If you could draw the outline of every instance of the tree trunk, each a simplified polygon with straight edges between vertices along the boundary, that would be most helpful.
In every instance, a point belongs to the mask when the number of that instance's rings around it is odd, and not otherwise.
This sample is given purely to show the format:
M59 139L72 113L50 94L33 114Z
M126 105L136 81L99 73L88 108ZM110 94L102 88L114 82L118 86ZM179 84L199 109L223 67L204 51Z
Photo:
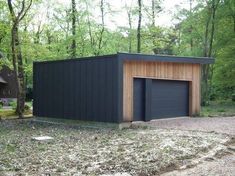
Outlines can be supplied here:
M152 27L155 27L155 0L152 0Z
M21 50L18 33L18 22L15 22L17 23L13 25L12 30L12 43L11 41L12 49L13 67L14 69L17 86L17 104L16 113L18 114L19 118L23 118L24 109L25 103L25 91L24 72L23 61L22 57Z
M201 85L202 89L201 87L202 92L201 97L201 102L202 106L204 106L208 104L208 79L209 69L209 65L205 64L202 67L202 76ZM209 27L211 19L211 11L208 3L208 11L207 15L208 15L205 28L204 45L204 49L203 53L204 57L208 57L208 43Z
M17 104L16 113L18 114L19 118L23 118L24 109L25 105L25 89L24 70L23 59L22 57L21 46L19 38L19 34L18 30L20 21L22 20L28 11L31 6L32 2L32 0L30 0L28 5L26 8L25 3L25 1L22 1L22 4L21 9L17 15L16 17L11 0L8 0L8 6L11 16L12 21L11 38L11 39L12 61L15 74L17 89Z
M140 53L141 51L141 28L142 14L142 4L141 0L138 0L138 9L139 7L138 11L139 17L138 21L137 36L137 53Z
M130 11L127 12L128 16L129 30L128 39L129 37L129 53L133 52L132 51L132 39L131 35L132 31L132 26L131 13Z
M212 55L212 51L214 38L215 24L215 16L218 5L220 0L212 0L212 12L211 27L211 32L210 41L209 48L208 57L211 57ZM218 2L215 2L216 1Z
M98 43L98 48L95 54L95 55L99 55L100 53L101 47L102 49L103 34L105 29L104 26L105 25L104 22L104 0L101 0L100 8L101 12L101 16L102 24L99 38Z
M215 16L218 5L220 0L212 0L211 3L211 7L208 3L208 18L206 24L205 34L204 53L204 57L210 57L212 56L213 46L214 35L215 25ZM202 68L202 93L201 104L204 106L209 104L210 97L210 90L213 68L212 69L210 65L205 64ZM209 36L209 31L210 22L211 22L210 39ZM209 44L208 42L209 39Z
M73 39L72 37L71 53L71 57L74 58L76 57L76 4L75 0L72 0L72 35Z
M191 54L193 50L193 37L192 36L193 26L191 23L190 28L190 44ZM190 0L190 15L192 18L192 0Z

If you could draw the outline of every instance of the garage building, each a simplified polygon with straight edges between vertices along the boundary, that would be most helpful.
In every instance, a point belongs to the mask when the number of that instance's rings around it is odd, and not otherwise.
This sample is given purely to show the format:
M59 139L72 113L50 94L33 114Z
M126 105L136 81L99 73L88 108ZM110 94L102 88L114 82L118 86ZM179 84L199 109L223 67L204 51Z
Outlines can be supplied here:
M182 57L155 55L116 53L118 54L64 60L37 62L34 63L34 91L33 112L34 116L83 120L88 121L117 122L146 121L154 119L167 118L185 116L192 116L200 112L200 79L201 65L214 63L214 59L209 58Z

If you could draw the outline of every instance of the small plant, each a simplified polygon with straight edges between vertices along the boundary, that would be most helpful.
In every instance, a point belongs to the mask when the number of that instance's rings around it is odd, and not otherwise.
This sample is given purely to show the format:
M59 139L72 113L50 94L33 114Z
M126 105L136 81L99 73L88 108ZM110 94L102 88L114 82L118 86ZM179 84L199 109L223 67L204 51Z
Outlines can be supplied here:
M25 104L25 111L29 111L30 110L30 106L27 104Z
M219 109L216 111L221 112L225 112L225 110L223 109Z
M6 150L11 153L15 152L16 147L14 146L16 145L11 144L7 144L6 146Z
M16 110L17 105L16 101L13 101L9 103L13 110Z

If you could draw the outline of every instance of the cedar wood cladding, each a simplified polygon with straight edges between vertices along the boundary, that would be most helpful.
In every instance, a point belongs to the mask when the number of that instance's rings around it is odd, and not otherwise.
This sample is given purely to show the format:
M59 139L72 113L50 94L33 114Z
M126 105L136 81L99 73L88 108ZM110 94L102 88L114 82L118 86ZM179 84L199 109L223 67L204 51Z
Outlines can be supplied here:
M133 78L146 78L157 79L176 80L189 81L189 114L191 115L196 114L200 112L200 64L182 63L160 62L156 62L134 61L124 61L123 95L123 115L124 121L132 121L133 117Z
M62 60L57 61L39 62L34 62L34 99L33 103L34 109L33 114L36 116L60 118L110 122L116 122L131 121L133 117L133 77L142 77L164 79L186 80L190 82L190 114L200 111L200 64L206 64L213 63L215 59L207 58L195 58L185 57L163 56L135 54L119 53L113 55L99 56L87 58Z

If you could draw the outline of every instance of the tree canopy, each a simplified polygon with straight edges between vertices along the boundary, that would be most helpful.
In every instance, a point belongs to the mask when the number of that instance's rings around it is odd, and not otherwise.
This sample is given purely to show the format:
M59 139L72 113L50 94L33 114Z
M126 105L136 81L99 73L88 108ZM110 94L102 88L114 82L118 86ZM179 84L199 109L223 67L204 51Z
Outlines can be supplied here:
M24 69L25 75L26 86L32 86L32 63L35 61L77 58L86 56L110 54L118 51L147 53L156 54L169 54L185 56L203 56L216 58L216 62L213 66L209 66L202 69L202 87L208 93L204 94L206 101L215 98L229 98L235 91L235 0L187 0L188 8L178 7L173 19L174 25L167 27L159 26L156 22L160 13L163 9L163 0L151 0L151 4L144 0L136 0L131 3L127 0L123 2L122 14L125 14L124 18L128 19L128 25L111 28L107 25L107 20L110 16L114 16L119 13L107 0L72 0L65 5L62 4L57 1L33 0L27 14L22 18L18 29ZM12 67L11 30L13 24L7 1L1 0L0 5L0 52L1 62ZM15 0L13 4L16 14L22 13L20 8L22 3L28 4L31 0Z

